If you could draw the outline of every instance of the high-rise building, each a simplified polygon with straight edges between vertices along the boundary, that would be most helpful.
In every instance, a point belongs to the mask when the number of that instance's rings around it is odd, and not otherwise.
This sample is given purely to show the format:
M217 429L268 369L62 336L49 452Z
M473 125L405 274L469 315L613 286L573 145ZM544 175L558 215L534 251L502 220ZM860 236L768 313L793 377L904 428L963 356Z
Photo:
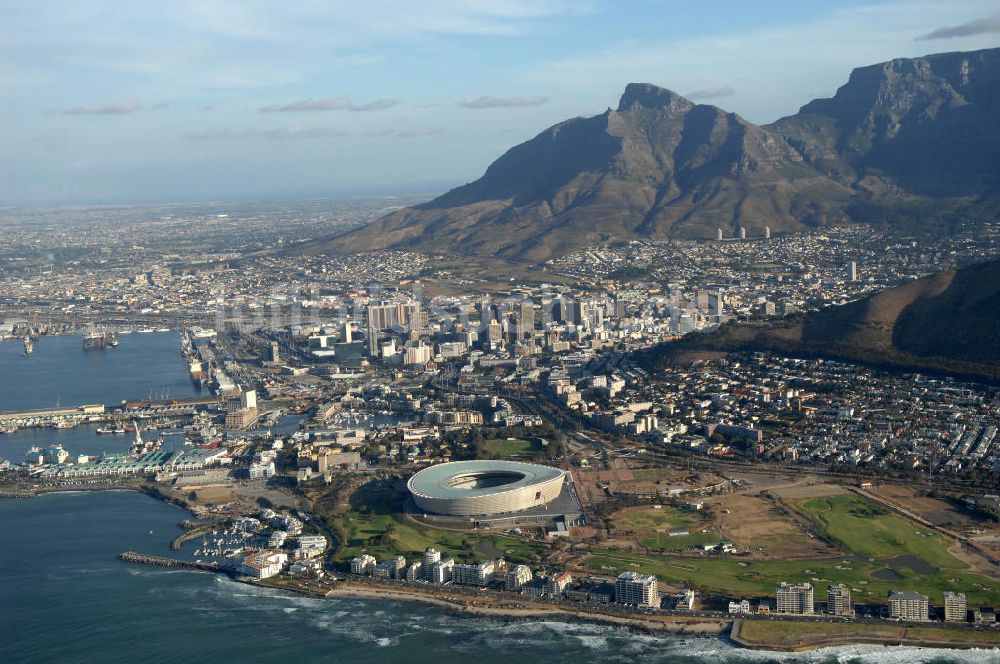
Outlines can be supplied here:
M272 341L269 345L269 351L268 355L271 362L276 363L280 363L280 344L276 341Z
M369 305L367 312L368 324L370 333L388 329L411 328L422 328L422 319L420 302L415 301Z
M849 587L843 584L833 584L828 586L827 591L827 613L840 616L850 616L854 615L850 589Z
M530 568L525 565L516 565L507 571L505 581L506 589L512 591L521 591L523 586L532 580L532 573Z
M857 265L856 261L849 261L846 267L847 275L849 281L854 282L858 280Z
M441 553L430 546L424 553L422 563L422 567L424 578L431 581L432 575L432 566L441 561Z
M771 229L769 226L765 226L764 229L764 238L766 239L770 239L771 237Z
M776 613L809 615L814 613L814 589L810 583L804 583L800 585L791 585L783 581L776 591Z
M724 233L722 228L717 228L716 236L716 240L718 241L722 241L724 236Z
M909 621L929 621L929 601L927 596L913 591L891 591L888 600L891 618Z
M967 620L968 608L966 597L964 593L958 593L947 591L944 594L944 620L947 622L963 622Z
M738 235L740 240L746 239L747 232L745 227L744 226L740 226L738 230Z
M525 300L520 303L518 317L518 335L520 338L527 339L532 337L535 324L535 315L533 302L529 300Z
M343 325L342 336L342 343L352 343L352 322L349 320L345 320Z
M257 408L257 396L255 390L247 390L242 393L241 402L241 406L244 408Z
M640 607L659 608L659 600L658 583L656 577L652 575L643 575L637 572L624 572L617 579L615 585L615 603Z

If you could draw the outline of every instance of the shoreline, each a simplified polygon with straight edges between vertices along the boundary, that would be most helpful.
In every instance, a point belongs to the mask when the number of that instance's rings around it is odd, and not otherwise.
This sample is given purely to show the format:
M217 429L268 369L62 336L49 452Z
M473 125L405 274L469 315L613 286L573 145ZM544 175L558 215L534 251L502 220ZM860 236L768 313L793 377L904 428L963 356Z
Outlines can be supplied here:
M899 637L871 636L828 637L792 644L773 641L751 641L740 634L743 619L724 616L712 618L666 614L648 615L632 617L555 604L530 606L513 598L509 600L485 600L472 596L450 593L443 589L406 588L338 579L330 590L311 589L295 582L279 584L234 576L223 569L201 569L195 571L226 575L240 583L319 599L341 597L417 602L433 605L462 615L509 620L525 620L533 618L552 618L565 621L580 621L626 628L653 635L677 635L724 639L738 647L750 650L778 652L806 652L829 647L871 645L932 648L955 650L981 649L997 651L1000 646L983 643L939 640L906 636ZM89 493L101 491L134 491L182 509L196 517L183 500L177 500L160 492L155 486L133 486L53 488L15 496L0 494L0 498L31 498L54 493Z
M469 598L444 592L425 592L421 590L410 592L397 588L381 588L350 581L340 581L337 586L327 593L326 597L355 597L365 599L387 599L395 601L410 601L430 604L466 615L485 617L519 619L550 617L566 620L578 619L582 621L630 628L652 634L664 633L719 637L728 630L732 621L672 616L650 617L635 617L621 616L556 605L526 606L513 600L508 603L477 603Z

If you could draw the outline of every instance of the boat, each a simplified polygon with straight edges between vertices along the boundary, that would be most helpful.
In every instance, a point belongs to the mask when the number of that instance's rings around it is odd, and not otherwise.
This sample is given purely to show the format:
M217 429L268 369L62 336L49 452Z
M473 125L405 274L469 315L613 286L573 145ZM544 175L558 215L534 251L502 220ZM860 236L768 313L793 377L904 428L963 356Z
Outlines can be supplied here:
M24 354L27 358L33 354L33 344L32 340L30 336L25 336L23 340Z
M92 330L84 333L83 340L83 346L84 350L95 350L99 349L112 348L119 344L116 333L109 331Z
M96 434L113 434L117 432L113 427L107 426L105 427L101 427L96 430Z

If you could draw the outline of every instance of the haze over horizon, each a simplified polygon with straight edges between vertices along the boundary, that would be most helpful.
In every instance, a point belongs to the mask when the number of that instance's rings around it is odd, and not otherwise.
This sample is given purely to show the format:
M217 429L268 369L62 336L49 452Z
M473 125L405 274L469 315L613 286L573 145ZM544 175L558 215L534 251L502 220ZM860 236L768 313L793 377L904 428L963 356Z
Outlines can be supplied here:
M951 3L863 1L838 3L775 1L759 5L751 18L730 2L694 7L678 2L635 2L625 12L611 2L448 1L428 3L418 15L407 15L408 4L387 0L358 7L345 3L299 3L287 8L265 3L181 2L167 8L153 3L57 2L41 6L7 6L0 34L0 82L8 93L0 110L0 200L6 205L123 202L430 191L473 180L504 150L567 118L594 114L614 105L628 81L650 82L763 123L792 113L812 98L831 96L853 68L893 58L1000 46L1000 16L994 3L976 0Z

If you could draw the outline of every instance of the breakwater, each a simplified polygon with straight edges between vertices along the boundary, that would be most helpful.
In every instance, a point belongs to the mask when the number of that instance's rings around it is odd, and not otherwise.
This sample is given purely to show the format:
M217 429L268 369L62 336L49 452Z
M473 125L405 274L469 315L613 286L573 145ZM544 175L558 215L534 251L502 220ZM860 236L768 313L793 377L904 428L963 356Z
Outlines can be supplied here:
M119 554L119 559L123 562L170 568L187 569L198 571L203 571L229 574L233 571L215 564L187 561L171 558L138 553L133 551L127 551Z

